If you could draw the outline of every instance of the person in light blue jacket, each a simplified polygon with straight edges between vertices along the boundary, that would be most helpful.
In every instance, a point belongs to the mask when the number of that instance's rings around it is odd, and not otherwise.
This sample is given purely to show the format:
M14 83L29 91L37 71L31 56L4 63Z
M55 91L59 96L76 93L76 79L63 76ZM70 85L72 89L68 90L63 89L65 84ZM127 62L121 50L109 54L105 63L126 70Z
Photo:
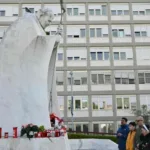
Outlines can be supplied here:
M119 150L126 150L126 142L129 131L129 126L128 128L127 121L128 121L127 118L123 117L121 120L121 125L117 132L118 146Z

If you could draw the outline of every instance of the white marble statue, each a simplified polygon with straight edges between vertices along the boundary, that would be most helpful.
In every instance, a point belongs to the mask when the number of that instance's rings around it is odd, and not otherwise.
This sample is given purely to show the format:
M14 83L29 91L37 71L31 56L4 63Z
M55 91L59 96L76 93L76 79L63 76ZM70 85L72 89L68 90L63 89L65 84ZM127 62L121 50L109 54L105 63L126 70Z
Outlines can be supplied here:
M50 128L49 112L53 112L60 116L59 112L56 97L55 67L56 56L57 52L57 48L59 44L61 36L61 28L58 28L57 36L48 36L45 32L45 28L51 24L54 16L51 10L47 9L42 9L35 15L28 13L24 16L16 21L10 26L6 32L4 37L0 44L0 126L3 132L9 132L9 135L12 135L13 131L13 127L18 127L18 130L20 130L21 126L31 123L37 125L43 125L47 128ZM52 101L50 101L50 97L52 97ZM49 96L51 92L52 96Z

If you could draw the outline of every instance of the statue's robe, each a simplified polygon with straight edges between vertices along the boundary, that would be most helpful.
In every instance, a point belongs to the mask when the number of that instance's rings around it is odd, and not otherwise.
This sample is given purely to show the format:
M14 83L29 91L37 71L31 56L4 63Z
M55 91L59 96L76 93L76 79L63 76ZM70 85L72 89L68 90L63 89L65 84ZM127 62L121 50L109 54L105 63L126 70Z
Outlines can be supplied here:
M6 32L0 44L0 126L3 132L9 132L9 135L12 135L13 127L17 127L20 131L21 126L30 123L37 125L44 125L46 129L50 127L49 111L53 111L55 113L59 116L59 112L57 103L55 73L55 64L57 51L56 36L47 36L35 16L31 14L29 14L21 18L20 18L11 25ZM53 102L49 110L50 91L52 88L52 100Z

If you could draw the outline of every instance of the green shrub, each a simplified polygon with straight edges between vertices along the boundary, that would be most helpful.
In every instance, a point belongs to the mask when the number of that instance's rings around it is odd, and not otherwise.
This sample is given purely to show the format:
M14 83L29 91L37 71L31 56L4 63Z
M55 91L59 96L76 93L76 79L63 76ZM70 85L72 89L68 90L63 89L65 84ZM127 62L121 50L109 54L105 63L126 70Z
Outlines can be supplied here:
M39 132L44 132L45 130L44 126L40 126L39 128Z
M68 138L71 139L94 139L92 138L97 139L108 139L113 141L113 142L117 143L117 138L114 136L100 135L88 134L84 134L74 133L76 134L72 133L68 133Z

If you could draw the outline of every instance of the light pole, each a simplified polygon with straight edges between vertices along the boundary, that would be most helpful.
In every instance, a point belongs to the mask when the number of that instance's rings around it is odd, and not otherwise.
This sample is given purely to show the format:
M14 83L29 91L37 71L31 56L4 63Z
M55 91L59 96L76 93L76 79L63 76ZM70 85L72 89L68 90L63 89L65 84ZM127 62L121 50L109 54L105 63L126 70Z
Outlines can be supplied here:
M74 128L73 117L73 112L74 106L73 101L74 103L73 96L73 72L71 70L70 74L71 78L71 109L72 123L72 129L74 132Z

